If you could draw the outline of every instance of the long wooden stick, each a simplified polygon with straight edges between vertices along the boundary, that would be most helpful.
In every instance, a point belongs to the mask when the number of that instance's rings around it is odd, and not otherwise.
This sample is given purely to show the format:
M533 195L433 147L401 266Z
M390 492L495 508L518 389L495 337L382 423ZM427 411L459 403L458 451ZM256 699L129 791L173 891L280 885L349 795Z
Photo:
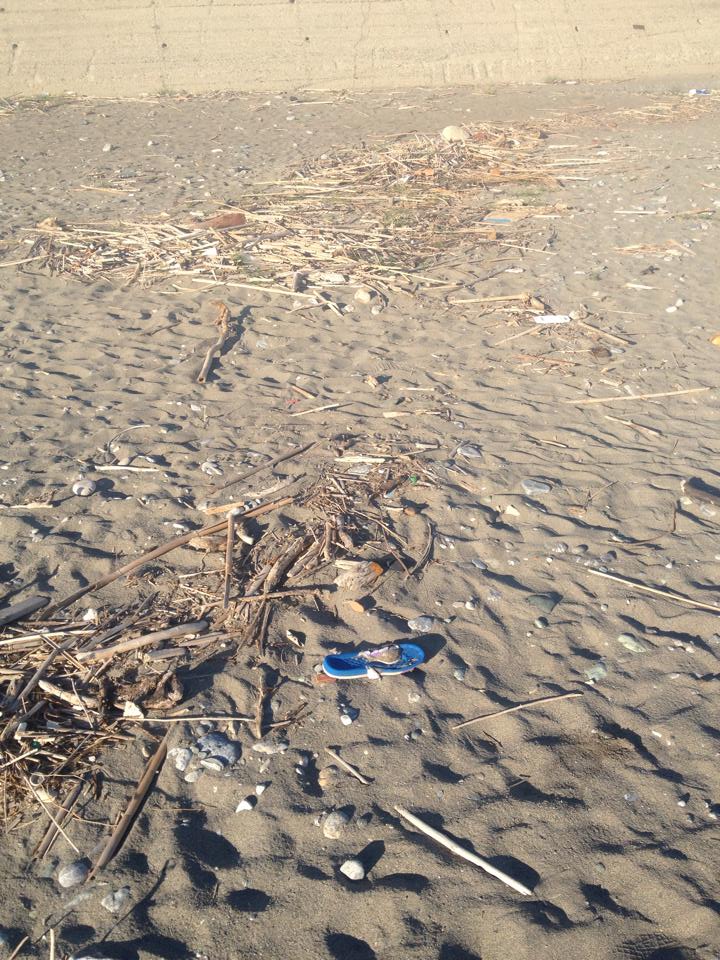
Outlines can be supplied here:
M108 659L119 653L129 652L157 642L203 632L209 626L207 621L201 620L172 627L117 643L110 647L98 648L78 653L77 657L78 661L93 660L103 660Z
M700 609L708 610L720 615L720 606L716 606L704 603L700 601L667 591L646 586L629 579L596 570L591 569L587 571L594 575L615 581L631 587L637 590L655 595L674 602L690 605Z
M583 696L583 692L571 692L563 694L541 698L519 704L493 713L481 715L451 726L453 730L458 730L481 721L520 711L536 705Z
M140 809L149 791L155 776L162 765L167 755L167 743L171 732L168 732L149 761L132 797L123 815L117 824L86 879L90 880L111 861L121 847L136 815Z
M472 863L524 896L533 896L532 891L521 883L497 868L484 859L461 845L443 833L431 827L422 820L401 806L395 805L394 809L421 832L430 837L457 855Z
M152 560L156 559L196 538L215 534L226 528L226 519L221 521L177 537L143 554L135 560L121 566L105 576L83 588L49 608L45 615L53 614L73 604L87 594L103 588L118 579L136 570ZM271 503L248 510L240 516L247 518L260 516L293 502L294 497L285 497Z
M264 470L269 469L281 463L294 458L308 451L319 443L317 440L274 458L227 482L216 488L218 491L223 490L229 487L245 480Z
M59 829L70 814L81 794L86 782L85 777L77 782L75 786L67 795L54 821L53 819L45 835L36 848L33 854L33 859L42 859L45 855L52 847L59 834Z
M559 402L565 404L585 405L608 402L629 402L639 400L651 399L682 395L693 394L710 391L711 387L694 388L663 392L621 396L611 396L590 398L570 399L564 399Z
M49 603L49 597L36 596L6 607L0 608L0 626L15 622L29 616Z
M230 592L232 584L232 565L235 535L235 516L232 510L228 513L227 522L227 538L225 560L224 578L223 599L222 607L226 610L229 605Z
M332 758L345 770L352 776L364 785L370 785L372 781L363 776L356 767L346 761L336 752L329 748L325 748L325 752Z

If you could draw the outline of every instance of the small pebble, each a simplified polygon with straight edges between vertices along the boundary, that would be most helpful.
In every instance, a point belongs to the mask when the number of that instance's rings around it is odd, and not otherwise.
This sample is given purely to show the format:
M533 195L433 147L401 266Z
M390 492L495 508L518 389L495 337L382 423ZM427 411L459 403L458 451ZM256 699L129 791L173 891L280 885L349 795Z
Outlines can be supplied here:
M236 813L238 812L249 811L254 809L257 803L257 799L254 795L250 795L244 799L239 802L236 808Z
M457 453L469 459L477 459L482 458L483 454L482 450L479 446L470 443L459 445Z
M544 617L539 617L535 619L534 624L537 629L546 629L549 625L549 621Z
M414 632L421 633L428 633L433 629L434 621L433 617L426 615L422 615L407 621L409 629Z
M237 741L229 739L224 733L213 732L200 737L197 742L197 747L206 757L204 764L213 769L218 769L218 762L221 768L233 765L241 757L241 746ZM205 761L213 761L212 763Z
M453 672L454 678L460 682L464 682L467 672L467 666L463 665L463 666L456 668Z
M521 484L526 494L531 495L537 495L547 493L552 490L552 485L544 481L532 478L522 479Z
M358 302L366 304L371 302L372 297L372 293L369 291L361 288L355 292L354 299Z
M473 558L471 562L478 570L484 571L488 569L487 564L479 558Z
M202 773L202 770L196 768L187 772L183 780L188 783L192 783L196 782L200 777Z
M350 817L344 810L338 810L330 813L325 819L322 826L323 834L327 839L339 839L347 827L350 821Z
M589 681L594 682L604 679L608 673L607 667L602 662L598 662L591 667L587 668L583 671Z
M586 553L589 549L587 545L583 544L579 544L574 546L570 550L571 554L576 555L582 555Z
M59 885L64 888L70 888L84 882L87 878L89 874L89 862L85 859L79 859L61 868L57 877Z
M97 487L95 481L88 479L82 479L75 482L72 487L72 491L75 496L86 497L92 495L95 491Z
M568 550L568 544L562 541L553 544L551 550L552 553L559 554L565 554Z
M261 796L266 790L270 784L268 782L264 782L256 785L255 792L257 796Z
M346 713L341 713L340 720L343 725L350 725L353 723L353 719L350 715Z
M101 906L109 912L113 914L119 913L129 904L131 897L131 891L129 886L124 886L113 892L108 893L101 901Z
M263 741L257 741L252 746L252 750L267 755L282 754L286 752L289 746L286 741L280 741L275 743Z
M111 152L113 146L109 143L105 143L102 148L102 152L107 153Z
M632 634L628 633L623 633L618 636L617 640L623 647L631 652L639 654L648 652L648 647L646 646Z
M363 864L358 859L351 859L344 862L339 869L341 873L351 881L359 881L364 879L366 875Z
M328 765L320 770L318 774L318 782L321 789L325 790L334 786L340 778L340 771L338 767L334 765Z

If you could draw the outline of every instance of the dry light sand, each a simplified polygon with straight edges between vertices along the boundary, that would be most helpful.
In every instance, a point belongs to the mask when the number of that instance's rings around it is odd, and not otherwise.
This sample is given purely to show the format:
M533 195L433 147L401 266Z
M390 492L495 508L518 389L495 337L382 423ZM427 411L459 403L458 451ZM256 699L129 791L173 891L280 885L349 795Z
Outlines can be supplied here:
M56 872L77 856L62 838L44 863L30 864L30 853L48 824L39 812L2 838L0 923L7 954L27 935L21 956L49 956L44 931L55 928L57 957L343 960L528 960L574 957L625 960L712 960L720 955L719 618L712 611L674 603L591 574L596 568L715 604L720 560L720 508L681 489L692 476L720 488L717 379L720 287L720 112L715 98L691 110L676 90L667 123L652 117L646 92L608 87L548 87L514 91L287 98L232 98L18 105L1 115L0 260L15 259L20 231L46 218L107 220L195 209L209 214L251 182L272 180L322 151L415 130L433 135L447 124L571 116L547 141L558 153L601 160L558 186L518 187L514 194L551 211L524 223L508 246L477 245L432 268L448 287L397 293L379 315L342 288L328 288L337 302L355 307L340 318L328 308L292 313L293 299L254 291L83 284L27 266L0 268L2 438L0 448L0 572L6 602L39 592L61 597L205 518L197 506L213 489L200 464L215 460L227 479L299 444L344 434L350 451L388 445L417 452L429 474L395 493L395 503L412 502L436 530L433 554L420 578L390 571L364 615L345 606L322 618L310 602L281 606L270 633L302 632L305 652L271 664L288 678L272 702L278 715L307 699L308 718L288 731L288 751L264 756L243 727L241 762L188 784L169 759L119 856L88 885L62 890ZM350 685L313 685L314 667L328 650L409 637L407 618L432 616L427 665L407 677ZM113 749L98 790L66 828L81 854L93 858L134 787L159 727L149 727ZM253 706L251 650L180 669L192 714L245 713ZM401 824L393 805L407 806L531 888L525 898ZM154 565L147 579L117 583L77 604L102 611L200 567L203 557L181 549ZM529 315L450 301L527 292L587 322L540 329ZM194 381L210 337L206 304L222 295L238 328L204 388ZM117 432L138 423L121 441L122 455L159 472L83 472L99 485L88 499L71 496L70 486ZM284 478L306 485L335 448L325 441L306 455L233 489L233 496L260 494ZM567 690L584 695L452 731L459 720ZM344 774L323 792L316 779L332 745L373 781L367 786ZM395 524L415 560L422 551L424 523L416 513ZM293 419L289 413L314 405L291 391L294 384L342 406ZM324 837L320 817L335 807L353 814L338 840ZM352 884L337 872L342 861L360 854L368 878ZM195 744L198 724L177 724L169 734L172 748ZM99 902L126 885L130 895L116 916ZM252 811L234 812L259 783L269 784ZM52 493L54 506L11 509ZM339 720L347 704L359 713L351 725ZM546 491L525 492L527 479L543 480ZM610 398L591 406L567 402L587 397ZM458 449L468 443L482 449L478 459ZM538 593L560 601L538 609ZM704 389L655 399L630 397Z

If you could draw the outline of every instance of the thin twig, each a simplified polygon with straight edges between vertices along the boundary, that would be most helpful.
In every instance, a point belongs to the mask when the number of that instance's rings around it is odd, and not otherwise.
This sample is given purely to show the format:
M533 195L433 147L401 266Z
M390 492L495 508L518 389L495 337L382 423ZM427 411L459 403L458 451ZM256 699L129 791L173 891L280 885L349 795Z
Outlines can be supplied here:
M453 730L458 730L484 720L489 720L504 715L527 709L527 708L551 702L584 696L582 692L570 692L563 694L541 698L534 700L525 702L493 713L481 715L451 726Z
M720 607L704 603L700 601L667 591L653 588L629 579L607 573L597 570L590 569L587 571L591 574L615 581L640 591L652 594L674 602L685 604L701 609L707 610L720 615Z
M372 781L363 776L356 767L346 761L336 752L331 749L326 747L325 752L339 764L344 769L352 776L364 785L370 785Z
M573 399L565 399L558 401L563 404L586 405L607 402L630 402L634 401L700 393L709 391L712 387L698 387L664 392L619 396L613 396Z

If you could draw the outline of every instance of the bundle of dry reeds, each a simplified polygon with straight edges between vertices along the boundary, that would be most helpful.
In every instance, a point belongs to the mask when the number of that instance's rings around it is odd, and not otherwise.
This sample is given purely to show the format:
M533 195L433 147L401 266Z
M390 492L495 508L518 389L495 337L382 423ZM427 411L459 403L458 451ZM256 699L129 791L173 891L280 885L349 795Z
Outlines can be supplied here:
M238 511L236 502L207 506L209 514L222 514L224 519L162 545L42 612L44 619L7 625L0 632L0 670L4 691L0 706L0 799L6 830L15 827L40 808L53 824L77 785L92 779L101 768L100 758L107 744L133 738L138 725L177 715L184 696L179 670L219 653L230 654L236 645L249 645L254 656L280 656L302 650L295 636L270 630L278 605L311 602L317 607L340 602L333 561L344 558L351 567L369 564L376 582L393 566L409 575L425 559L395 528L392 512L384 508L384 495L423 475L424 468L409 454L390 451L348 454L338 449L336 457L320 464L315 482L293 495ZM61 614L82 597L184 544L203 552L201 571L189 578L170 578L165 589L149 591L143 579L135 581L145 594L125 608L105 611L88 621ZM265 728L262 707L271 691L263 687L257 696L261 705L252 716L243 717L257 737L272 727L289 725L299 718L300 710Z
M537 128L488 125L473 127L464 143L447 143L440 137L414 136L378 141L366 149L346 149L301 166L288 180L258 185L238 197L233 206L204 221L159 219L134 222L70 224L49 218L30 230L23 262L43 263L52 272L65 273L85 282L101 279L148 285L157 281L232 282L264 288L279 284L281 291L302 296L303 287L345 284L390 285L395 277L412 274L447 251L498 238L498 227L483 219L500 201L494 188L527 184L552 185L579 165L610 160L561 159L544 149L544 135ZM509 204L522 204L522 200L510 198ZM518 229L511 221L503 229Z

